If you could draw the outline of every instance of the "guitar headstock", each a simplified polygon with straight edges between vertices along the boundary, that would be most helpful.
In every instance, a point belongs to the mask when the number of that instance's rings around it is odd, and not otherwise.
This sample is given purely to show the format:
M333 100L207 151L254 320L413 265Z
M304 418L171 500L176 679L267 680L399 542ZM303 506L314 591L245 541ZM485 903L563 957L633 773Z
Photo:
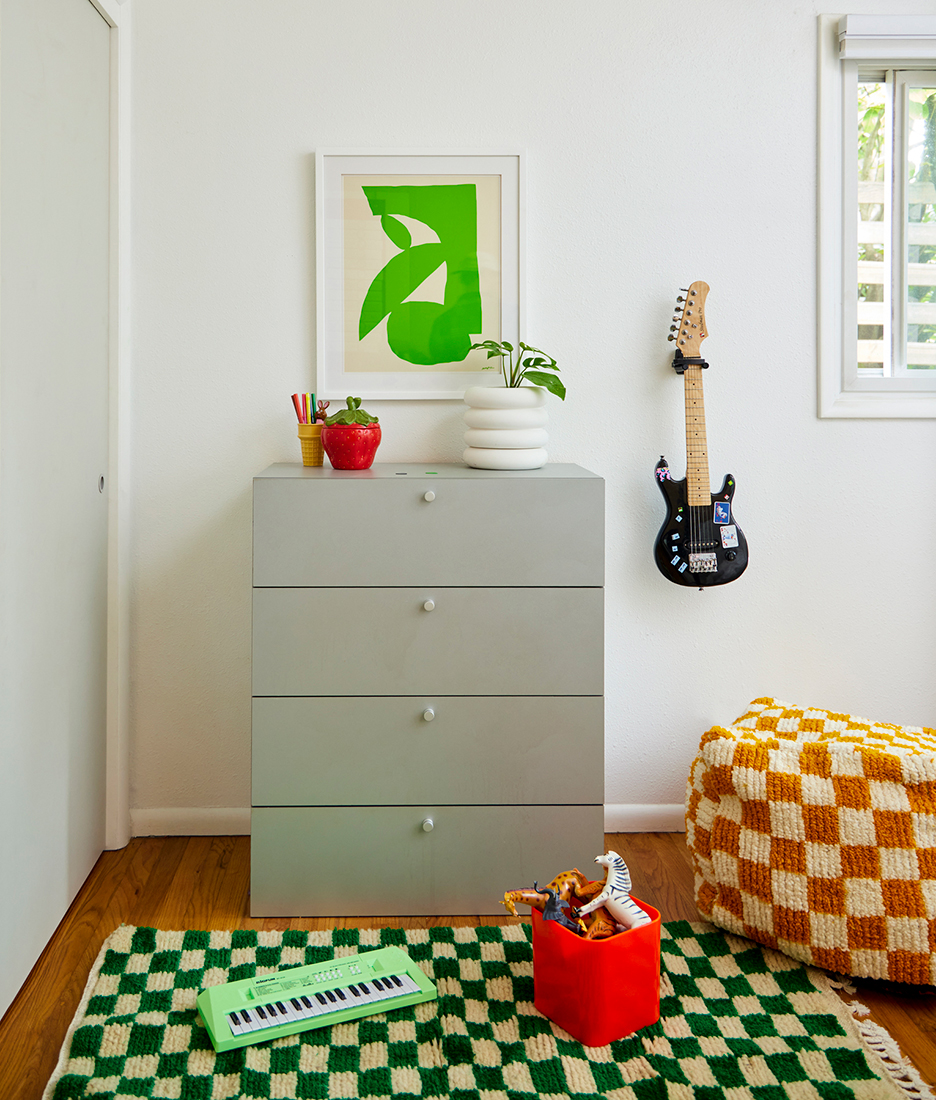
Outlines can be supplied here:
M675 341L682 356L692 358L700 356L700 343L708 335L705 319L705 303L710 287L703 281L695 281L684 291L685 297L677 297L677 314L673 319L669 341Z

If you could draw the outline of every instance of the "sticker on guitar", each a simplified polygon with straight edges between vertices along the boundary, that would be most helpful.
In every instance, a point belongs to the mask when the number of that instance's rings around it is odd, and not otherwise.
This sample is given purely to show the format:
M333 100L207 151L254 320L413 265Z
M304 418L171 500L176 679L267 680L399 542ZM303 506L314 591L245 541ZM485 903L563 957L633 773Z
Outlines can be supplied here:
M702 374L709 365L700 355L701 342L709 335L704 310L710 286L697 280L679 297L669 339L677 345L672 367L683 377L686 425L687 474L683 480L673 479L664 455L657 463L654 476L667 505L666 516L656 539L654 554L659 571L669 580L683 586L703 588L730 582L742 574L748 563L747 541L734 515L733 498L736 486L732 475L726 475L719 491L715 495L710 492Z

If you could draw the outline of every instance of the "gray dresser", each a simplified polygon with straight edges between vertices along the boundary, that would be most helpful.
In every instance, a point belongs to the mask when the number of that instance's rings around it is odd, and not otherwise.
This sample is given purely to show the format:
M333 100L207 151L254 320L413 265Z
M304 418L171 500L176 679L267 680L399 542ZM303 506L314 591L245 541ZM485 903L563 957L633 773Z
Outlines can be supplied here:
M559 871L588 864L603 851L603 628L604 480L578 466L554 464L529 472L486 471L458 465L381 464L361 472L278 464L254 479L253 498L253 644L251 912L254 916L432 915L501 913L503 891L547 882Z

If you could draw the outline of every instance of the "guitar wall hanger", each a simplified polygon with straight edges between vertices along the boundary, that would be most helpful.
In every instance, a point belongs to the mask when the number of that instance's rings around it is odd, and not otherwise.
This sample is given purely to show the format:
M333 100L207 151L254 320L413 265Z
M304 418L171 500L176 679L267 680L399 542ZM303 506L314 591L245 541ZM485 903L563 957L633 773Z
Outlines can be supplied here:
M664 455L655 467L656 479L667 505L667 514L656 540L654 554L659 571L674 584L702 588L731 582L743 573L748 563L747 542L733 515L734 477L727 474L718 493L710 493L702 381L702 371L710 365L700 356L700 343L708 335L705 319L705 303L710 287L699 281L692 284L676 302L683 303L682 312L674 318L673 333L667 338L677 344L672 367L684 379L686 427L687 473L684 480L673 480Z
M708 369L709 363L699 358L688 358L682 355L681 351L677 349L674 357L673 368L678 374L682 375L689 366L697 366L702 369Z

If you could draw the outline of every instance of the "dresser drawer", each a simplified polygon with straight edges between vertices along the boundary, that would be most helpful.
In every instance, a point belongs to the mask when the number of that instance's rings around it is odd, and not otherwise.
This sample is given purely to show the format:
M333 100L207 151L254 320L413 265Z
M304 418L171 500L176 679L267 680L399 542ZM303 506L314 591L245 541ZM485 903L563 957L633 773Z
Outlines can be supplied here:
M251 916L316 916L505 914L501 901L505 891L550 881L558 873L574 866L584 867L604 849L602 806L456 806L423 805L402 807L265 808L252 811L251 874ZM425 833L421 824L430 817L434 829Z
M314 695L601 695L603 676L603 589L593 588L420 588L297 589L255 588L253 598L253 696Z
M451 804L603 803L603 700L599 697L423 697L257 698L253 700L252 799L254 806Z
M458 468L447 476L427 475L424 467L403 466L396 477L392 466L375 473L310 469L301 476L259 477L254 480L254 523L253 582L255 586L461 585L545 585L602 586L603 580L604 528L604 480L576 467L548 467L522 475ZM570 471L568 477L550 473L555 469Z

